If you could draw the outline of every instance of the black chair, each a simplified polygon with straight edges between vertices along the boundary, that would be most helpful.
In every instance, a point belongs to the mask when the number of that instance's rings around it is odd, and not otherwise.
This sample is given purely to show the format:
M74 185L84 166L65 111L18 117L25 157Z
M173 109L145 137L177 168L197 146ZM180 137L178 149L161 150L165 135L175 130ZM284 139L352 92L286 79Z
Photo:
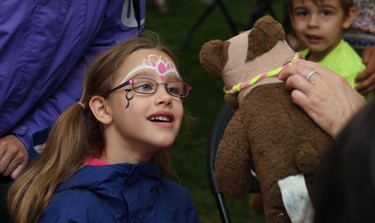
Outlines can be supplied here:
M225 127L233 115L236 110L225 103L221 108L216 117L211 130L208 146L207 160L208 168L208 173L210 188L215 198L216 202L219 212L222 223L227 223L231 222L227 206L226 207L225 199L224 195L220 192L217 186L215 178L215 157L218 146L224 132ZM253 193L260 192L260 188L259 183L256 176L252 175L251 183L251 187L249 189L249 193Z

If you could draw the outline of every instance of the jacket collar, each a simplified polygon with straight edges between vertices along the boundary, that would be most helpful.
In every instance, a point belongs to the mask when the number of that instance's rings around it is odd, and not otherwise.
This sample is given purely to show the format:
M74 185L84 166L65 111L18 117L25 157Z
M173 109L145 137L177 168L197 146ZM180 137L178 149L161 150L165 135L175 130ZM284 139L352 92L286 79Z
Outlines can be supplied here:
M85 165L75 174L66 181L58 185L56 193L66 190L73 189L88 190L94 193L106 196L117 198L127 189L142 181L147 183L142 183L142 185L147 185L147 188L142 188L146 190L151 190L158 185L162 178L158 166L152 162L146 162L148 163L131 164L127 163L106 165L99 166Z

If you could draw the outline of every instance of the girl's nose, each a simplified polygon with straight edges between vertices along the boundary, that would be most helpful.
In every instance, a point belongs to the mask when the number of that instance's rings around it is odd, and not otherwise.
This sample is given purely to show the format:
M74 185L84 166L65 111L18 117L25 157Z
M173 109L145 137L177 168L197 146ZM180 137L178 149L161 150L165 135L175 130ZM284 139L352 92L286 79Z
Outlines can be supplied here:
M157 91L155 92L156 100L157 104L161 104L165 103L166 104L170 104L173 96L171 96L168 92L165 84L159 84Z

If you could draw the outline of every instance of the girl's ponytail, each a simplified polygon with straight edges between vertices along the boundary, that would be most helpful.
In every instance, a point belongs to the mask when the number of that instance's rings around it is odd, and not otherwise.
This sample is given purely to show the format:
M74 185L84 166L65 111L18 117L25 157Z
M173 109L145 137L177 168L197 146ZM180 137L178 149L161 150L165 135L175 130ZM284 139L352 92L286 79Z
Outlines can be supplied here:
M26 170L14 183L10 189L9 194L8 207L14 223L21 223L34 222L41 217L41 214L48 203L58 184L64 181L74 174L82 165L87 155L86 149L87 145L87 137L84 128L84 109L81 105L77 103L63 112L51 130L43 153L30 164Z

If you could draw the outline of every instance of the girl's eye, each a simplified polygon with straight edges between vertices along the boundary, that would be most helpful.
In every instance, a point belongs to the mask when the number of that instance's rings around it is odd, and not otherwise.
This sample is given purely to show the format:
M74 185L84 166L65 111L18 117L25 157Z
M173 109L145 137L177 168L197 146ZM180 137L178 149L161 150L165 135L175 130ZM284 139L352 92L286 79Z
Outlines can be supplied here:
M154 88L152 84L150 83L140 83L135 86L134 87L135 91L138 92L153 92Z
M167 83L167 89L169 94L173 96L180 97L185 94L186 91L185 90L186 86L185 86L184 82L180 81L173 81L175 82L171 82Z
M181 92L180 94L181 90L179 88L175 87L168 87L168 90L169 94L177 96L180 96Z

